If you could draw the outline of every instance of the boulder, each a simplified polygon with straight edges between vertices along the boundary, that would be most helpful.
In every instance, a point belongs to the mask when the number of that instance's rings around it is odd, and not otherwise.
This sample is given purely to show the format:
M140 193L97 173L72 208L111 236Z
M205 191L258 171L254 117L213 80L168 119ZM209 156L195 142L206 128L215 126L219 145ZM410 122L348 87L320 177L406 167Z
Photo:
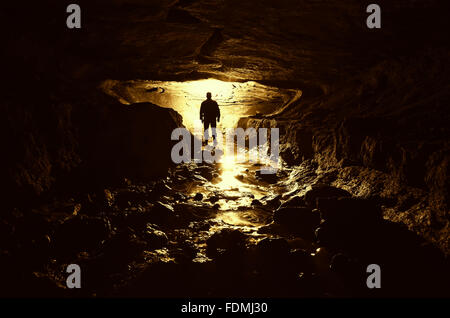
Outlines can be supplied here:
M318 225L320 221L320 217L319 214L313 212L312 209L305 207L282 207L275 211L273 215L274 223L279 224L293 232L301 235L305 236L306 239L313 238L314 234L314 230Z
M166 246L168 242L168 238L166 234L162 231L156 229L154 228L156 227L151 224L147 224L146 228L144 231L143 236L144 240L148 243L150 247L155 249L160 248Z
M97 217L89 217L81 215L71 217L58 226L55 231L53 236L54 246L58 252L68 255L82 251L87 251L94 250L100 247L102 243L110 237L112 233L110 223L107 218Z
M30 241L39 237L42 237L50 233L52 225L49 219L45 216L38 213L31 212L24 215L16 219L11 223L3 221L5 227L5 231L16 234L15 235L19 241Z
M370 224L375 225L382 221L382 217L381 208L371 200L358 198L344 197L340 198L317 198L317 205L320 211L321 218L329 222L342 225L345 224L361 225Z
M207 250L208 256L214 257L218 256L224 252L241 252L246 246L246 235L238 230L225 228L220 231L213 234L207 241Z
M282 196L281 194L276 194L278 195L272 195L261 198L261 201L265 201L268 206L273 207L279 207L280 205L280 200Z
M82 282L82 289L93 290L104 290L106 286L110 286L111 282L111 275L118 273L128 272L130 270L129 265L131 262L135 261L141 257L143 252L147 247L147 243L139 239L132 229L128 228L123 228L105 243L100 253L96 254L89 258L79 260L78 263L82 269L82 278L84 286Z
M348 273L350 269L351 260L348 256L342 253L338 253L334 255L333 256L330 263L330 270L337 273Z
M334 247L342 245L339 241L340 237L339 229L336 227L332 226L326 222L322 222L319 227L316 228L315 233L316 242L321 245L325 246Z
M215 204L218 200L219 202L219 197L216 195L212 195L214 196L212 196L208 199L211 203Z
M285 276L289 272L289 264L290 248L288 243L285 239L281 238L265 238L259 242L256 246L255 251L256 268L258 269L267 275L269 279L278 279Z
M166 224L171 221L174 220L175 216L174 208L171 205L162 203L163 202L157 201L151 210L149 216L149 220L154 223L159 224Z
M171 256L174 256L176 261L180 263L186 263L191 261L197 256L198 250L194 243L191 242L186 240L179 243L177 249L171 250Z
M173 195L174 200L177 201L184 201L186 200L186 196L183 194L179 192L175 192Z
M315 207L317 198L343 197L347 197L351 196L351 194L345 190L331 186L323 184L314 184L310 190L306 192L304 198L305 202L308 206Z
M261 206L263 205L261 201L256 199L253 199L251 203L252 206Z
M111 270L116 270L122 267L142 253L147 247L146 242L140 240L133 230L129 228L125 228L120 231L114 235L111 239L106 242L99 257L97 261L104 265L102 270L105 270L105 266L111 267Z
M98 131L98 134L93 136L94 141L89 162L99 177L119 178L128 177L134 179L146 180L158 176L164 175L173 163L171 159L172 146L177 142L171 140L171 134L174 129L182 126L182 117L172 109L160 107L150 103L137 103L126 106L119 103L108 105L102 119L102 129Z
M320 225L315 232L316 239L319 244L333 249L340 250L356 255L372 255L379 252L383 253L381 246L377 246L383 242L379 239L383 236L380 233L381 228L376 225L366 224L341 224L324 221Z
M196 193L194 197L193 198L194 201L201 201L203 198L203 194L201 193Z
M298 196L294 196L282 203L280 207L294 207L305 206L305 202L304 197Z
M313 271L314 267L313 261L310 253L307 251L303 249L296 249L289 252L289 264L294 272L299 273L301 272L306 273L310 273Z
M265 238L259 242L256 247L257 253L268 261L274 258L286 258L290 252L290 248L288 243L285 239L281 238Z

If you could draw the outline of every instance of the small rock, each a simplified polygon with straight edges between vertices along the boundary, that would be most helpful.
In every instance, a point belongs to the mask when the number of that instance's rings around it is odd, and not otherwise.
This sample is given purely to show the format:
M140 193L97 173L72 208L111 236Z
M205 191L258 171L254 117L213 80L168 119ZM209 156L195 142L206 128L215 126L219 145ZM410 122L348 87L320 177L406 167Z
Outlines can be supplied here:
M183 194L179 192L175 192L173 196L174 200L179 201L184 201L186 200L186 196Z
M214 204L215 202L219 201L219 197L217 196L211 196L209 199L210 202Z
M196 193L194 197L193 196L193 200L197 201L201 201L203 198L203 194L201 193Z
M149 244L151 248L157 249L166 246L168 242L168 238L166 234L162 231L155 229L153 225L148 223L144 232L144 237L145 241Z
M171 205L163 203L159 201L155 203L155 204L149 215L149 220L154 223L159 224L167 223L175 217L174 209Z
M349 267L350 261L347 255L346 255L342 253L338 253L333 256L331 260L330 266L330 270L339 273L343 273L347 271Z
M208 180L202 176L200 175L194 175L193 178L199 181L204 182L208 182Z
M263 205L259 200L255 199L253 201L252 199L251 205L254 206L261 206Z

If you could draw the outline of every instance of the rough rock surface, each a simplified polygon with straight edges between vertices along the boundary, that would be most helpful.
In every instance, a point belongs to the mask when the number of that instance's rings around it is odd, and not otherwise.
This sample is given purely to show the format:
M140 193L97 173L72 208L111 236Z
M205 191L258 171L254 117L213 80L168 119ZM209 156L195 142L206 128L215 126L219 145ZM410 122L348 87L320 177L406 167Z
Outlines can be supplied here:
M164 108L148 103L134 104L125 106L99 92L94 94L85 92L86 96L69 98L65 101L44 98L49 104L38 105L30 107L26 98L2 105L7 116L2 118L3 138L6 146L10 151L10 156L3 158L4 164L2 183L12 199L20 195L35 197L55 188L65 189L69 187L78 188L84 185L89 187L99 183L115 182L124 178L150 178L164 174L172 162L170 158L171 143L167 142L173 129L182 126L181 116L171 109Z
M450 96L448 58L442 51L427 52L404 61L385 61L340 85L324 97L301 100L280 114L263 118L242 118L238 124L243 127L281 127L281 156L294 165L310 159L318 164L317 172L325 173L331 176L330 182L358 196L378 198L384 206L384 216L388 219L406 224L409 228L437 244L445 251L449 252L449 175L448 171L450 130L448 125L450 118L446 109Z
M7 198L19 198L46 193L53 187L61 191L71 173L78 175L78 167L85 167L86 154L99 143L93 143L109 105L117 103L93 93L100 81L107 79L144 79L181 80L213 77L230 80L256 80L267 84L303 89L303 96L272 117L245 119L240 125L278 126L282 128L284 158L293 165L307 159L314 159L320 171L332 172L334 184L358 196L377 197L385 201L384 217L404 223L411 229L439 245L444 251L449 252L449 122L447 105L449 101L449 73L448 1L377 1L383 9L383 26L381 30L368 30L365 25L367 14L360 1L271 1L267 0L231 1L200 0L196 1L143 0L79 1L83 11L82 30L68 30L65 26L67 1L47 0L27 4L27 11L20 3L6 2L1 13L0 26L3 44L2 59L7 62L2 71L4 80L1 107L1 145L7 155L2 157L1 184ZM129 125L137 121L136 130L128 131L125 124L119 125L126 136L131 137L146 125L140 115L152 113L151 106L139 110L118 110ZM130 161L142 167L133 155L135 148L148 143L144 135L139 145L130 145ZM113 135L122 146L126 143L116 130ZM166 120L175 125L177 120L166 114Z

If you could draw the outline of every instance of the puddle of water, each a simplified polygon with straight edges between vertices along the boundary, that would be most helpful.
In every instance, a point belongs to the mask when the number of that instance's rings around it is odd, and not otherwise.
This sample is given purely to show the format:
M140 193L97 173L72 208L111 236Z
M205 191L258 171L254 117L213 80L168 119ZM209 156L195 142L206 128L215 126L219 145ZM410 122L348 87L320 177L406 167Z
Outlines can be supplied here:
M220 221L230 225L239 226L254 226L252 227L263 225L263 223L253 222L252 222L247 219L245 214L241 212L242 213L231 211L227 212L224 212L219 214L215 220Z
M251 208L253 200L258 200L267 195L271 195L278 191L274 187L255 178L256 172L260 167L250 162L243 162L242 158L232 155L227 155L222 157L220 161L216 166L218 173L218 177L197 185L190 188L188 195L195 195L195 193L201 193L206 197L216 196L218 200L217 202L220 206L219 210L223 211L238 210L244 207Z

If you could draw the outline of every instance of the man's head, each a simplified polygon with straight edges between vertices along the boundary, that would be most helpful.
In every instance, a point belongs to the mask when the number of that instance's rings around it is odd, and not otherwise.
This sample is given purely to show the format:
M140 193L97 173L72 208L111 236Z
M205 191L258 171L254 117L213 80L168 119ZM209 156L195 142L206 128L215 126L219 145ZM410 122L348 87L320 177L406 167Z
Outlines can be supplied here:
M208 92L206 95L206 96L208 100L211 99L212 95L211 92Z

